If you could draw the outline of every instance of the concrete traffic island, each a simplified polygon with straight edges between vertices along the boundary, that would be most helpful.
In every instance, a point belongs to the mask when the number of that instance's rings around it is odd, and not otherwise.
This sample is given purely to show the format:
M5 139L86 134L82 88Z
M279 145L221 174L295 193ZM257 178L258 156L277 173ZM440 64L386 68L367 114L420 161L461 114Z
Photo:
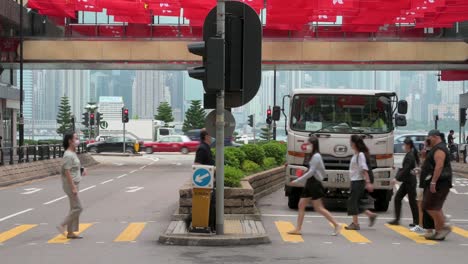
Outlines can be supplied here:
M191 212L192 200L192 192L191 183L187 182L179 191L179 207L174 215L172 221L164 234L160 236L158 241L162 244L169 245L196 246L236 246L265 244L271 242L261 220L261 217L255 204L258 199L275 191L284 186L285 180L285 171L283 167L280 167L252 175L245 178L241 181L241 187L237 188L225 188L225 235L206 234L189 233L186 221L189 217Z

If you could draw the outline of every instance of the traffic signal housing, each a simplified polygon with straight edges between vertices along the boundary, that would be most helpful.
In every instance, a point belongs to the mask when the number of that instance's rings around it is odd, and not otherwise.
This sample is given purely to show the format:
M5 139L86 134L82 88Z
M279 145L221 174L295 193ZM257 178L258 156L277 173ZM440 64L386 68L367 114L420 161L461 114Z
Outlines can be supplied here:
M254 121L254 115L249 115L248 118L248 125L251 127L253 127Z
M126 108L122 108L122 123L128 123L129 121L129 110Z
M89 127L89 114L90 113L86 112L82 114L83 117L82 118L83 120L81 124L86 127Z
M89 122L90 126L96 125L95 124L95 115L94 113L90 113L89 116Z
M269 126L270 125L272 124L272 114L271 107L269 107L267 111L267 115L266 122Z
M467 119L467 115L466 117L467 112L467 108L460 108L460 116L459 121L460 119L460 125L461 127L465 126Z
M100 124L102 120L103 115L99 112L97 112L96 115L96 124L99 125L100 125Z

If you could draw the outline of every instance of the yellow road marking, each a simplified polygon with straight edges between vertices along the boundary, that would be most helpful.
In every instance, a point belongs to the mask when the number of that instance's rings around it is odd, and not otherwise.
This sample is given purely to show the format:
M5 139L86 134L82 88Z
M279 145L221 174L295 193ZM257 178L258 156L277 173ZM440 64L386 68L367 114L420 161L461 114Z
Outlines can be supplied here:
M384 226L386 226L390 229L400 234L401 235L406 237L414 241L419 244L435 245L438 242L430 240L426 240L423 236L410 230L406 228L401 226L396 226L387 224Z
M138 236L139 236L145 227L146 225L146 223L132 223L128 225L128 227L113 241L116 242L128 242L135 241Z
M458 227L453 226L452 228L452 232L459 235L464 237L467 238L468 238L468 231Z
M60 234L47 242L50 244L61 244L66 243L70 241L70 239L67 239L65 235L64 234ZM77 232L74 233L78 235L80 234L93 225L94 224L89 223L79 224L79 231Z
M348 225L344 224L340 224L342 225L341 235L343 236L349 241L353 243L372 243L371 241L359 233L358 231L354 230L347 230L344 228Z
M0 234L0 243L2 243L23 233L37 226L37 225L33 224L35 225L22 225L18 226Z
M290 235L286 233L295 229L294 225L290 222L280 221L276 221L275 224L283 240L283 241L288 242L299 243L304 242L304 241L301 235Z

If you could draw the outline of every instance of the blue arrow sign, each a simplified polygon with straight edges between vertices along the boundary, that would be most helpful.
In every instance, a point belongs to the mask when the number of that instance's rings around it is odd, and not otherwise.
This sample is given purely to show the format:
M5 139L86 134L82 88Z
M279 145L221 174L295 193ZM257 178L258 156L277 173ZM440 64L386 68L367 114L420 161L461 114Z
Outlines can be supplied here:
M193 179L192 179L195 186L200 187L206 187L211 183L212 177L211 173L206 169L204 168L198 168L193 174Z

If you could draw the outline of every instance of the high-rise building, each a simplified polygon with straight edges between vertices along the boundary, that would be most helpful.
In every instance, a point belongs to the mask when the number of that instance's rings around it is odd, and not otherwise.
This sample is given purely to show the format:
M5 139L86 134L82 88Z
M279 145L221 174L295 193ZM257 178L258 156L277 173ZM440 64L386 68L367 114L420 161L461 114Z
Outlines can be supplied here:
M72 114L76 117L80 116L83 111L85 106L89 103L90 79L90 70L66 70L62 71L63 77L60 89L64 92L62 96L66 96L69 98L71 109Z
M122 109L124 106L124 102L122 97L108 96L101 96L100 98L99 96L98 110L103 116L104 121L105 120L121 120L122 118Z
M25 120L31 120L36 117L33 113L35 112L35 106L33 94L34 87L33 84L33 71L31 70L23 70L23 116ZM20 83L20 75L18 70L17 76L16 74L17 79L18 87Z
M135 79L132 88L132 97L133 115L141 118L152 119L157 112L157 108L161 102L171 102L171 94L165 82L167 72L163 71L137 71Z

